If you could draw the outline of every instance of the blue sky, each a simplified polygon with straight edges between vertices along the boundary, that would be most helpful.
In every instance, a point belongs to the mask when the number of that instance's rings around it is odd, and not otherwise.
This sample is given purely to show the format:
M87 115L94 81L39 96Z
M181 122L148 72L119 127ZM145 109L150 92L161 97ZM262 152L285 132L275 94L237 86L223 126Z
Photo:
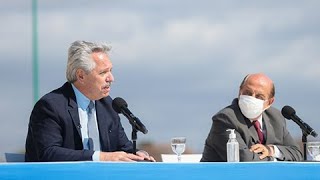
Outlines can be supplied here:
M264 72L272 78L276 86L276 101L274 106L280 109L285 105L290 105L296 109L298 115L320 134L320 125L317 118L320 84L320 48L319 1L248 1L187 1L183 0L165 1L79 1L46 0L38 2L39 40L39 64L40 96L60 86L66 81L65 74L68 47L74 40L107 41L113 47L111 57L114 67L113 71L116 80L112 87L111 96L122 97L127 101L132 112L142 120L149 130L148 135L138 134L138 141L152 141L156 143L169 143L172 136L187 136L187 146L200 153L211 125L211 117L222 108L230 104L233 98L237 96L239 83L246 74L256 72ZM31 1L5 0L0 8L0 40L1 68L0 75L2 86L0 95L2 102L0 106L3 124L0 128L2 145L0 147L0 152L14 152L23 150L30 113L33 107L32 86L32 58ZM292 121L288 121L288 129L296 139L301 139L301 131ZM128 122L122 115L122 122L129 136L131 130ZM308 140L318 140L313 137Z

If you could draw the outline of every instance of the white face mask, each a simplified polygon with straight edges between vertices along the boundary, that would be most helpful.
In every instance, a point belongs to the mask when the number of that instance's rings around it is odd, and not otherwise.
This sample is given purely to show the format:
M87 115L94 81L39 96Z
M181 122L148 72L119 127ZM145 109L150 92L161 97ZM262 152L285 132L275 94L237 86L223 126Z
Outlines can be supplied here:
M249 119L253 119L257 118L261 115L264 110L263 108L264 104L264 100L261 100L251 96L245 95L240 95L238 103L241 111L245 117L246 117Z

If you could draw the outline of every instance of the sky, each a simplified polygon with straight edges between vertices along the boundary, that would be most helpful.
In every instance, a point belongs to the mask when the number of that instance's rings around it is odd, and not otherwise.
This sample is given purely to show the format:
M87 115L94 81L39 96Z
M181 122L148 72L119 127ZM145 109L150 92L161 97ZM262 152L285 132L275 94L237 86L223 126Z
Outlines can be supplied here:
M131 1L42 0L38 2L39 88L40 97L66 82L65 73L67 58L67 50L71 43L77 40L108 42L112 47L111 56L115 81L112 86L111 97L123 97L127 102L131 111L142 121L149 130L149 134L138 133L138 143L147 141L159 144L170 143L170 138L176 136L187 136L187 147L198 153L202 152L204 143L211 126L211 117L221 109L230 104L233 98L237 97L239 84L247 73L263 72L273 79L276 87L276 100L273 106L280 109L285 105L293 106L299 116L320 134L320 125L317 113L319 109L320 71L320 13L318 9L320 1L312 0L308 1L286 0L281 1L271 0L266 1L206 0L194 1L182 0L168 1L170 0L154 1L143 0ZM0 154L0 161L3 161L3 152L23 152L29 118L33 105L32 66L32 16L31 1L4 0L0 8L0 52L1 56L0 65L1 71L0 110L2 117ZM287 121L287 126L293 137L301 140L301 130L293 121ZM131 132L130 123L121 115L121 121L130 139ZM308 137L308 141L316 141L320 138Z

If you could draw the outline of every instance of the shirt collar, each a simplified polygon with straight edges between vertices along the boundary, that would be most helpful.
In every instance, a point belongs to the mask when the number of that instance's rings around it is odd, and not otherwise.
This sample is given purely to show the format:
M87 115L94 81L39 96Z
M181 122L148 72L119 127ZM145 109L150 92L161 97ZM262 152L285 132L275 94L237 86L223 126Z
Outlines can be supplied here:
M76 99L78 106L79 107L83 110L86 110L90 102L90 100L83 94L72 84L72 87L74 91L76 98Z

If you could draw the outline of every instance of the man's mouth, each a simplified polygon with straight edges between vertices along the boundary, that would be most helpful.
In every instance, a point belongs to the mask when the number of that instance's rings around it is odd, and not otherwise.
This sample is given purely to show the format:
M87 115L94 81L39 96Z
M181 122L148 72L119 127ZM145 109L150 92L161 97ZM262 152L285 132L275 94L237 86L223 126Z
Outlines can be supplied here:
M105 89L109 89L111 86L111 82L107 82L107 84L102 88Z

